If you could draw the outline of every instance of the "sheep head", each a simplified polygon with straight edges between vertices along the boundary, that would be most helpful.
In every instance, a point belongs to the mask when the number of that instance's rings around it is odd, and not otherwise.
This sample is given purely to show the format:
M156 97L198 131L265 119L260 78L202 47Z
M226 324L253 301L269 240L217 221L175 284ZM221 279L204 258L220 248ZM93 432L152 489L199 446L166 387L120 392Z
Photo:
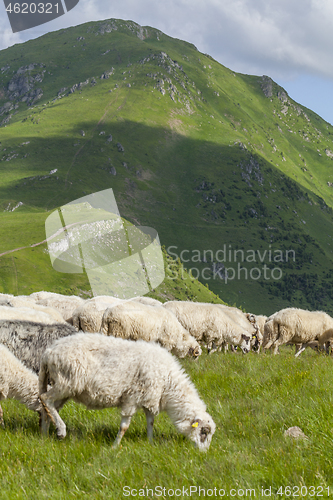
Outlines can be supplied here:
M202 352L201 347L199 345L194 348L192 347L191 346L188 352L188 356L191 357L195 358L193 359L198 359Z
M260 342L257 333L256 333L252 335L251 342L251 347L254 351L258 351L258 350L260 346Z
M190 424L190 431L188 437L194 442L196 447L201 451L207 451L210 445L212 437L215 431L216 426L213 420L209 414L206 413L200 417L196 417Z
M251 336L250 336L246 334L242 334L241 337L241 341L239 345L243 353L243 354L247 354L250 350L251 346Z

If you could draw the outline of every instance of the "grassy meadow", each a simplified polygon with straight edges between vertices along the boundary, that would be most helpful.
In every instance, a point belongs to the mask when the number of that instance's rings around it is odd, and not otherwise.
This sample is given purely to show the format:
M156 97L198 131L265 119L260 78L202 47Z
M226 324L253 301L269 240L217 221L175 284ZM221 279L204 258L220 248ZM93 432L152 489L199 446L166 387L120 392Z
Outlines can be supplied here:
M88 297L92 294L86 275L58 273L52 268L45 242L45 220L52 210L75 199L112 187L121 215L132 224L155 227L164 246L166 280L149 295L164 302L171 299L230 303L257 314L268 314L291 305L333 313L333 190L333 127L311 111L299 105L270 79L235 73L184 41L173 39L152 28L142 28L130 21L110 20L68 28L0 52L0 293L25 294L45 290ZM52 427L49 439L40 438L37 416L14 401L2 402L6 429L0 429L0 500L27 499L122 499L125 485L149 499L156 498L145 487L225 489L225 496L243 498L245 489L254 489L250 496L263 497L262 490L272 488L270 498L327 496L328 487L332 489L333 439L331 380L333 358L307 350L296 360L291 348L283 347L280 355L203 354L198 362L182 361L217 425L209 452L202 454L176 430L164 413L155 420L155 444L147 443L144 413L137 413L118 450L111 448L120 424L119 410L88 411L70 401L60 412L69 430L65 441L59 442ZM249 271L266 263L270 270L278 265L284 273L281 279L214 279L216 253L225 247L236 250L266 254L266 259L240 263ZM8 89L22 71L44 95L38 100L23 101L28 95L12 96ZM284 437L284 430L298 425L309 438L298 442ZM268 252L294 250L296 259L269 262ZM237 268L238 261L227 259L224 266ZM178 258L184 249L189 260ZM213 252L206 260L204 250ZM3 108L10 101L15 108Z
M140 411L135 415L119 449L112 448L120 421L119 409L88 411L83 407L69 401L60 413L67 426L68 433L64 441L57 441L55 430L52 425L49 438L40 438L37 415L15 401L2 402L6 429L0 429L0 468L1 500L26 499L62 499L79 498L112 499L125 498L124 493L134 489L153 489L158 486L170 489L197 487L222 490L235 498L261 498L262 489L272 488L270 498L286 498L298 494L298 498L328 497L328 489L332 495L333 431L331 380L333 358L318 354L309 349L295 360L293 348L283 347L279 356L273 357L271 353L261 354L203 354L197 362L183 359L182 364L196 386L217 426L209 451L205 453L198 452L191 442L178 433L167 415L163 413L155 419L154 445L147 442L144 413ZM299 426L309 439L300 440L284 437L284 431L293 426ZM158 496L145 491L140 494L150 499ZM192 498L199 498L199 494L192 489ZM162 493L159 498L170 498ZM293 488L289 496L287 487Z

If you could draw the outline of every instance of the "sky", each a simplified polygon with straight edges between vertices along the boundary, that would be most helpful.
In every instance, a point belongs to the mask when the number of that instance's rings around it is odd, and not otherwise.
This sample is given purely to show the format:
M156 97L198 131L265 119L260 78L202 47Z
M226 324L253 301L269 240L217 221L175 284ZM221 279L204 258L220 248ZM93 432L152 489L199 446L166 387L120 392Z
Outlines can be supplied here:
M131 20L143 26L152 26L171 36L191 42L202 52L209 54L220 63L237 72L256 75L268 75L285 89L294 100L314 111L333 125L333 0L165 0L161 2L149 0L122 0L118 2L111 0L80 0L76 7L62 16L41 26L16 33L12 33L3 0L0 0L0 50L56 30L88 22L112 18Z

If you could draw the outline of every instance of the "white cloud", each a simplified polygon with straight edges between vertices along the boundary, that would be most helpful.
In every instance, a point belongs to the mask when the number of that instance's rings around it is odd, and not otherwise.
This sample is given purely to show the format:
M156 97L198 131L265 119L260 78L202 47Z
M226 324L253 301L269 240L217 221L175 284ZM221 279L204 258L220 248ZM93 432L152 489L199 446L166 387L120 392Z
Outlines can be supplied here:
M61 17L36 29L32 29L16 34L11 33L3 4L0 5L0 49L39 36L43 33L86 22L105 19L113 17L132 20L142 25L149 25L157 28L169 35L192 42L202 51L210 54L223 64L236 71L254 74L268 74L274 78L287 78L303 73L310 73L325 76L333 79L333 60L331 56L333 49L332 27L333 23L333 3L329 0L241 0L167 0L160 2L149 0L126 0L116 3L105 0L82 0L73 10Z
M20 37L15 34L13 34L8 22L7 21L3 16L1 16L1 11L0 14L1 18L0 19L0 50L9 46L11 46L15 44L16 43L20 43L21 41ZM0 59L0 63L1 65L1 61ZM4 15L6 15L5 12Z

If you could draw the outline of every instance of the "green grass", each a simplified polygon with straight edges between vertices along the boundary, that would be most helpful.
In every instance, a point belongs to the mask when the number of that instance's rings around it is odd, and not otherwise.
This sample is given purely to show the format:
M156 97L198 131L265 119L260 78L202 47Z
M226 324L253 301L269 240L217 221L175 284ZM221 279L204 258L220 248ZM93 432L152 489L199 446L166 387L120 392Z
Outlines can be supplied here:
M2 224L0 228L1 252L5 253L0 259L0 293L11 293L15 295L29 295L35 291L46 290L69 295L73 294L88 298L92 293L86 273L67 274L55 271L51 265L46 242L33 248L31 244L45 241L44 223L48 213L31 213L27 214L14 212L9 214L2 214ZM165 279L157 288L151 291L148 295L164 302L168 300L192 300L200 302L210 302L219 303L223 302L217 295L189 274L180 263L171 258L163 247L163 254L165 266ZM12 253L12 249L18 249Z
M257 498L262 488L272 487L272 499L289 497L275 494L280 486L333 487L331 474L333 457L332 395L329 389L331 382L332 359L309 350L296 360L293 355L293 349L284 347L280 356L250 354L246 356L239 354L203 354L196 364L186 359L182 363L198 390L217 426L209 452L201 453L194 448L191 442L179 435L166 414L159 415L155 421L155 438L153 446L147 443L144 412L137 412L118 450L111 447L117 433L120 421L119 410L88 411L70 401L60 413L67 426L68 434L64 441L58 443L53 426L49 438L42 439L39 435L37 416L14 401L3 402L6 429L1 430L0 450L1 456L0 478L1 482L1 499L42 498L54 499L77 498L122 498L124 485L136 489L160 486L173 489L194 486L205 488L223 488L228 491L233 488L255 488ZM299 426L308 437L304 442L284 437L284 431L292 426Z

